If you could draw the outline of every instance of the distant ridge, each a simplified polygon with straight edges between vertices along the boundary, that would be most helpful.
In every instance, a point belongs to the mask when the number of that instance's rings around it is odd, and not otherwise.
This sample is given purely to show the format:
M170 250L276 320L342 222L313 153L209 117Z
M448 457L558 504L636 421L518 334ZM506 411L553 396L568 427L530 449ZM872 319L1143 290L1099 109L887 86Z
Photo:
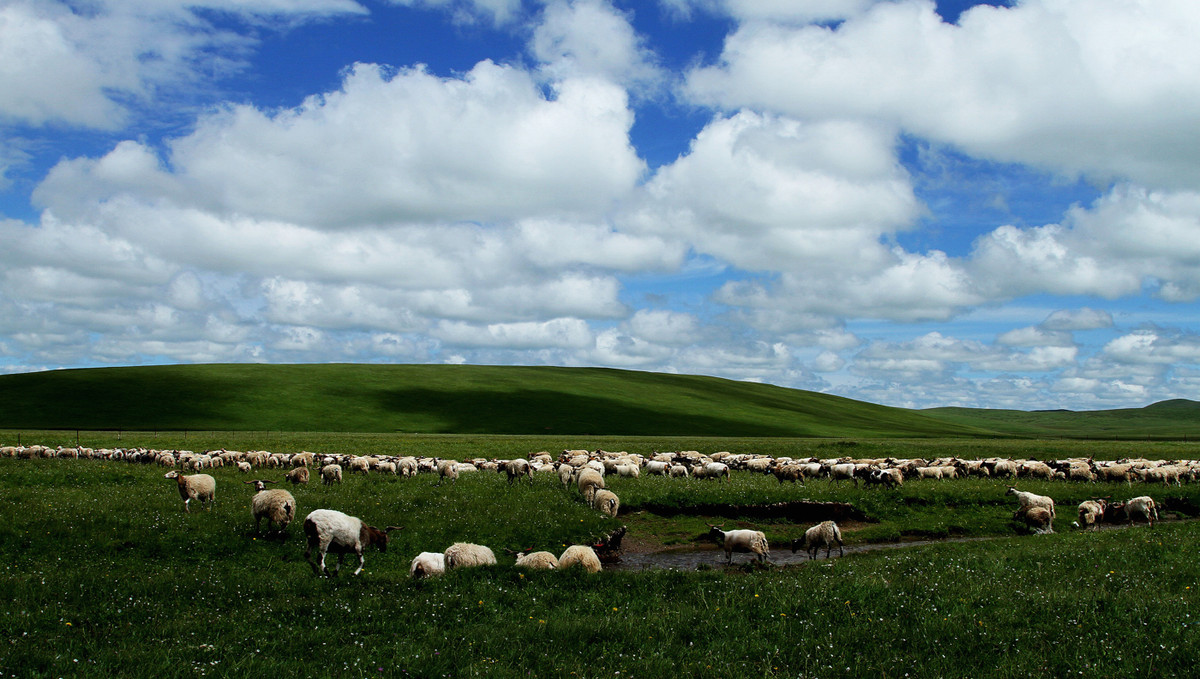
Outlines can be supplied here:
M1137 409L1102 411L1026 411L943 408L920 411L888 407L820 393L717 378L598 368L438 365L313 364L296 365L212 364L63 370L0 376L0 429L76 429L383 432L470 434L773 437L968 437L1017 436L1114 437L1143 436L1200 437L1200 403L1180 398Z

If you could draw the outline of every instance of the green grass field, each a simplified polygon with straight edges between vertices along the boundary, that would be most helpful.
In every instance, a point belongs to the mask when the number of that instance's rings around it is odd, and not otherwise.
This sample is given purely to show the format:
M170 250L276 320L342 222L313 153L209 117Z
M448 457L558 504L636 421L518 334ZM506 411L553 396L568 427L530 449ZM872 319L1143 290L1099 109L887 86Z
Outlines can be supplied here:
M881 406L824 394L714 378L592 368L458 366L446 365L262 365L240 364L135 367L56 371L0 376L0 429L187 430L593 436L769 437L843 437L866 438L1017 436L1200 438L1200 404L1192 401L1172 402L1143 409L1089 413L1026 413L956 409L917 411Z
M911 676L915 677L1044 676L1193 676L1200 637L1193 628L1200 582L1200 522L1182 521L1081 535L1068 529L1074 502L1099 492L1121 497L1148 492L1176 511L1200 507L1200 486L1158 489L1051 484L1029 487L1055 496L1061 508L1056 535L1018 536L1002 481L920 482L890 492L814 481L800 488L741 471L728 483L612 479L626 513L614 521L592 511L550 476L510 488L501 475L481 472L439 487L434 477L348 477L341 487L298 487L299 518L283 537L255 534L247 507L252 493L235 470L219 469L216 509L185 514L175 488L158 467L96 460L0 460L0 555L5 563L0 595L0 674L7 676L438 676ZM419 551L440 551L456 540L560 551L627 523L631 537L692 545L704 531L704 508L800 498L855 502L871 519L846 534L851 544L908 537L998 535L998 539L859 553L797 567L741 567L684 572L521 573L501 553L501 566L415 583L407 577L408 562ZM304 561L300 517L318 506L341 509L378 525L404 525L386 554L369 550L363 575L317 580ZM807 526L775 521L762 525L777 549ZM657 516L641 508L652 505L697 510L677 517Z

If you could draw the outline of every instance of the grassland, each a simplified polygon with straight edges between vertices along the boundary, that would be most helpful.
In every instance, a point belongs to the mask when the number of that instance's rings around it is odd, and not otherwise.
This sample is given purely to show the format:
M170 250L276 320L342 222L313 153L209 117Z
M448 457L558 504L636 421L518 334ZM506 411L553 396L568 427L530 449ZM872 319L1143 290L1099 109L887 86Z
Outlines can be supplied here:
M67 370L0 376L0 429L188 430L594 436L781 437L850 437L861 438L1035 436L1076 437L1200 437L1200 404L1188 401L1129 411L1043 414L955 409L920 411L886 407L818 393L705 377L587 368L332 364L328 365L196 365Z
M1000 481L920 482L897 491L863 490L816 481L797 488L765 476L736 473L732 482L703 484L645 478L611 480L628 513L613 521L592 511L550 477L510 488L498 474L465 475L457 484L437 486L435 478L351 477L339 488L310 485L295 490L302 514L317 507L335 507L379 524L405 524L386 553L368 552L366 572L358 578L316 579L305 563L298 524L281 537L254 534L247 506L251 492L234 470L218 470L218 503L213 511L184 514L174 488L158 468L120 462L1 459L0 464L0 601L0 675L9 676L436 676L825 676L1002 677L1053 676L1192 676L1200 639L1193 628L1200 587L1200 522L1185 521L1084 535L1068 530L1071 503L1094 494L1127 495L1147 489L1045 483L1029 489L1051 493L1063 508L1055 536L1018 536ZM692 545L704 530L706 508L803 498L852 501L871 518L846 534L851 542L919 537L996 535L994 540L856 554L800 567L720 569L689 572L522 573L507 565L418 583L408 580L407 563L419 551L440 550L455 540L556 551L627 523L632 537ZM1200 504L1200 485L1150 491L1171 510L1192 514ZM484 437L456 449L509 449L548 441ZM776 547L805 527L781 520L762 523ZM690 510L672 518L645 511L651 505ZM447 436L432 442L454 451Z

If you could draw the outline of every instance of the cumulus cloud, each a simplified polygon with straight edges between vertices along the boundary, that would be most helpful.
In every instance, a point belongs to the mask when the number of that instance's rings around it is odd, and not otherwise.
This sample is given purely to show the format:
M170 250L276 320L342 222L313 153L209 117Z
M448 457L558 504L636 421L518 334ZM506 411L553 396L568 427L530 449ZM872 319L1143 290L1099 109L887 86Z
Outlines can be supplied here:
M1200 187L1200 131L1187 123L1200 115L1200 49L1193 37L1200 28L1200 6L1190 0L1164 0L1149 6L1117 0L1032 0L1003 8L981 5L964 12L956 25L944 23L929 0L881 2L833 27L748 21L727 38L719 64L697 68L688 75L686 90L694 101L734 110L748 106L807 119L850 118L883 121L930 140L952 144L978 157L1031 164L1069 173L1122 178L1155 186Z
M556 81L569 77L598 77L642 90L656 87L665 77L655 64L656 57L634 30L628 18L605 0L556 0L547 4L530 42L530 51L543 65L544 72Z
M815 21L829 21L846 18L859 13L879 0L659 0L672 12L683 17L690 17L695 9L727 15L741 21L766 21L803 24Z
M449 12L456 22L464 24L471 24L483 22L498 25L509 23L520 14L522 0L388 0L395 5L433 9Z

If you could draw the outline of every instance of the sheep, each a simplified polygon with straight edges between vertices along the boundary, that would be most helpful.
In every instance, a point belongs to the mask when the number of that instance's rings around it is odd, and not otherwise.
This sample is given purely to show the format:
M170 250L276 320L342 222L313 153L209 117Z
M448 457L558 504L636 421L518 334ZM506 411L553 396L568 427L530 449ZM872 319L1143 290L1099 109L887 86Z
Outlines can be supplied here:
M1021 520L1035 533L1039 534L1054 533L1053 526L1053 522L1054 516L1052 511L1043 506L1035 505L1028 505L1020 508L1014 518Z
M500 465L500 469L506 473L508 482L511 486L513 482L521 477L526 477L532 484L533 480L532 473L532 468L528 461L520 458L516 458L505 462Z
M371 462L369 458L365 457L352 457L348 464L348 469L351 474L357 473L368 474L371 467Z
M591 503L593 508L598 510L615 519L619 509L619 497L614 493L605 489L597 489L594 493Z
M836 543L839 548L839 556L844 556L844 543L840 529L834 521L828 520L807 529L803 537L792 540L790 546L793 554L803 547L808 553L810 560L815 559L817 552L821 546L826 546L826 558L830 559L832 546Z
M856 469L854 464L834 464L829 469L829 481L832 485L833 481L850 480L857 486L858 480L855 474Z
M413 558L410 568L410 576L414 578L420 578L443 574L445 570L445 557L443 553L423 552Z
M251 499L251 512L256 524L255 528L256 532L261 532L261 520L266 517L269 529L277 525L279 532L284 532L294 517L297 506L295 498L287 490L279 489L266 489L265 483L276 483L270 480L257 480L247 481L243 483L254 485L257 492Z
M459 472L458 463L454 460L437 460L437 469L439 476L439 480L437 485L441 485L444 480L448 478L456 483L459 476Z
M285 479L293 483L293 485L308 484L310 477L309 469L305 466L300 466L291 470L285 475Z
M515 566L518 567L536 570L552 570L559 568L559 559L553 554L547 551L531 552L527 551L516 554Z
M672 478L689 478L689 473L687 466L680 464L673 464L669 469L669 476Z
M603 478L599 473L592 469L585 468L578 471L576 478L577 487L587 502L591 503L596 491L605 488L605 483Z
M804 485L805 478L804 469L801 465L791 464L774 467L774 468L767 471L774 474L781 486L784 481L789 481L793 483L799 482Z
M1078 520L1075 525L1085 530L1098 530L1098 525L1104 514L1107 503L1104 499L1097 499L1095 500L1088 500L1079 504L1078 509Z
M598 556L592 547L583 545L572 545L565 550L558 560L558 566L559 570L579 566L589 573L598 573L603 569Z
M1145 518L1149 526L1153 526L1154 522L1158 520L1158 515L1155 501L1150 496L1140 496L1129 500L1125 505L1126 511L1130 527L1134 524L1134 517L1135 513Z
M640 468L635 464L618 464L615 470L619 477L634 478L640 478Z
M1009 495L1014 495L1018 498L1019 506L1018 513L1025 511L1029 506L1038 506L1046 508L1050 513L1051 519L1056 518L1053 498L1028 492L1020 491L1012 486L1008 486L1006 492ZM1014 518L1020 518L1020 517L1014 514Z
M573 482L575 468L567 464L560 464L558 471L560 481L565 489Z
M252 466L250 463L243 461L237 461L236 464L238 471L242 473L248 473L252 470Z
M381 474L386 474L397 475L397 468L394 462L388 461L380 461L376 467L377 471Z
M660 475L665 476L669 473L670 465L668 462L658 461L651 461L646 463L646 470L649 475Z
M335 483L341 484L342 480L342 467L338 464L329 464L321 467L321 474L323 485L332 485Z
M468 543L455 543L444 551L445 566L446 570L464 567L491 566L496 565L496 559L491 549L485 546Z
M190 513L189 502L195 498L210 511L215 500L216 481L212 476L205 474L196 474L187 477L175 470L165 473L164 478L176 480L179 493L184 502L184 511Z
M325 566L325 555L331 551L338 554L338 562L331 575L336 576L339 572L344 555L353 552L358 556L359 564L353 575L357 575L364 569L364 549L371 545L377 545L381 552L386 552L390 532L402 530L401 527L391 526L381 529L370 526L357 517L350 516L339 511L327 509L317 509L309 513L304 520L304 530L307 540L307 548L303 556L311 565L316 576L328 575ZM315 548L319 554L319 563L312 560L311 555Z
M760 531L748 530L742 530L722 531L722 526L707 524L710 528L709 536L717 541L725 551L727 558L727 564L731 564L733 552L756 554L759 563L769 558L770 549L764 533Z
M415 476L419 470L419 464L415 457L408 456L400 459L397 464L399 476L400 475L405 478Z

